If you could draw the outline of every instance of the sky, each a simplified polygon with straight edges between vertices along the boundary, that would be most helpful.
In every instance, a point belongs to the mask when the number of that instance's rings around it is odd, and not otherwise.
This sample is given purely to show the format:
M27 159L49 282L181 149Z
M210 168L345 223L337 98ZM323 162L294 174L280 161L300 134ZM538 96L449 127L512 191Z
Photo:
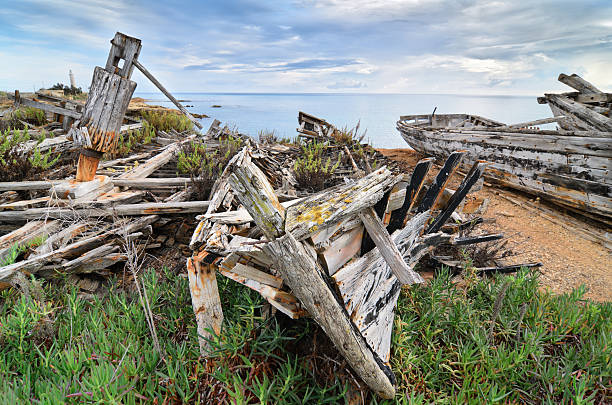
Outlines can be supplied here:
M30 91L59 82L68 83L68 70L73 69L78 86L89 87L94 67L105 63L116 30L143 40L139 59L171 92L290 92L427 93L487 95L533 95L569 89L555 80L559 73L578 73L604 91L612 91L612 1L516 0L511 1L451 0L300 0L277 1L225 0L220 1L96 0L0 0L0 89ZM155 91L154 86L138 71L131 78L138 83L137 92Z

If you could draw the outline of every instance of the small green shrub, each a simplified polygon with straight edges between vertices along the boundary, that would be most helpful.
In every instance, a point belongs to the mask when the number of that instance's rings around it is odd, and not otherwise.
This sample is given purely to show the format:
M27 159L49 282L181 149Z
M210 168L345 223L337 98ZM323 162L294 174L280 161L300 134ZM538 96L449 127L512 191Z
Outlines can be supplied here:
M353 128L344 127L341 129L335 129L331 135L335 142L337 144L350 146L354 144L360 144L366 136L367 130L360 134L359 132L360 122Z
M140 145L145 145L151 143L156 136L156 130L148 122L144 121L141 129L129 131L119 135L119 139L114 150L106 153L105 159L113 159L126 156L130 154L135 146Z
M14 111L13 114L19 119L35 126L44 125L47 121L45 112L43 110L31 107L23 107Z
M189 175L193 182L194 193L197 199L202 200L206 199L216 179L223 171L226 165L231 159L243 146L243 139L229 135L219 138L220 146L215 150L208 150L206 146L199 142L192 142L185 145L179 153L177 166L179 173Z
M59 160L60 154L55 155L52 149L42 153L37 145L24 151L24 143L31 140L27 127L23 130L11 130L0 131L0 181L20 181L34 175L49 169ZM37 143L42 142L45 138L44 133Z
M327 182L332 178L333 174L340 164L342 155L338 155L337 161L333 164L330 156L324 159L324 154L327 146L325 143L313 141L302 145L302 151L303 153L301 158L297 158L294 164L294 171L296 179L299 185L305 188L310 188L316 191L320 191L324 189Z
M177 132L181 132L193 129L194 125L187 117L179 112L171 111L158 112L145 110L140 113L142 118L148 122L156 131L168 131L172 129L176 130Z

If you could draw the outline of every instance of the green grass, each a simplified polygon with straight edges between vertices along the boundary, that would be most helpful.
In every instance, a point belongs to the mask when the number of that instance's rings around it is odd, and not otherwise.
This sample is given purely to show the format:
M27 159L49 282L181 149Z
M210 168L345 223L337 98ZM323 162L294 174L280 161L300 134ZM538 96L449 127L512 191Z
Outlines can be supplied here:
M181 132L188 130L192 130L194 128L194 124L186 116L179 112L175 111L170 111L158 112L145 110L140 113L142 118L148 122L156 131L168 131L172 129Z
M76 290L61 283L44 286L45 299L28 299L11 289L0 292L0 403L137 403L153 401L208 403L345 403L351 379L343 372L342 359L326 346L325 337L311 320L290 321L281 316L264 321L258 314L263 301L256 293L220 276L219 283L225 318L223 334L212 342L215 352L210 360L200 359L187 280L165 269L158 273L150 271L143 276L156 322L164 359L155 352L137 294L120 289L122 277L112 282L108 296L87 301L78 298ZM471 282L465 290L454 287L444 271L431 285L406 289L399 300L391 362L399 383L396 401L381 401L365 392L367 403L484 403L488 402L579 403L611 402L611 367L612 305L582 301L583 288L561 297L538 291L537 277L525 271L516 276ZM488 336L493 306L502 285L508 281L509 286L503 298L490 342ZM518 323L524 303L522 323Z

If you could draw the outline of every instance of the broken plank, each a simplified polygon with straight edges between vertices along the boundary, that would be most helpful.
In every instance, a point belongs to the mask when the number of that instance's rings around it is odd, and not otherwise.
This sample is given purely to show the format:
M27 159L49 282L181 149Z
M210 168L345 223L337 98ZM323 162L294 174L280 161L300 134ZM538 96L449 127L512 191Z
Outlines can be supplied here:
M298 240L302 240L320 231L336 224L349 217L357 214L365 208L375 205L382 198L386 189L397 181L397 177L392 174L385 166L375 171L351 184L336 186L316 195L309 197L302 202L291 207L287 210L285 227L287 232L292 233Z
M111 179L114 186L126 187L134 189L162 189L182 187L186 187L192 184L193 180L189 178L173 177L175 178L123 178Z
M381 255L389 266L393 273L402 284L411 284L424 282L421 276L415 272L405 263L401 254L382 223L371 207L362 211L359 215L369 234L379 250Z
M452 175L453 175L466 152L467 151L454 151L448 158L436 177L436 178L425 194L417 209L417 213L419 213L434 209L438 199L442 193Z
M439 231L451 215L460 204L468 193L474 184L481 178L488 163L484 161L477 161L465 177L460 185L450 198L446 206L434 220L432 224L427 228L426 233L433 233Z
M129 171L119 176L119 179L135 179L148 177L150 175L156 170L167 163L178 154L182 145L193 140L195 136L191 136L184 140L165 147L163 151Z
M201 355L206 357L210 352L209 341L215 336L220 334L223 320L223 313L219 295L215 271L215 266L209 263L203 263L203 259L209 254L204 251L187 259L187 265L188 277L193 309L195 314L197 326L198 339Z
M426 176L433 164L434 158L427 158L419 161L413 171L409 184L406 189L404 202L401 208L391 213L391 218L387 228L389 233L393 233L394 231L403 227L409 219L408 214L416 202L416 199L422 187L425 182Z

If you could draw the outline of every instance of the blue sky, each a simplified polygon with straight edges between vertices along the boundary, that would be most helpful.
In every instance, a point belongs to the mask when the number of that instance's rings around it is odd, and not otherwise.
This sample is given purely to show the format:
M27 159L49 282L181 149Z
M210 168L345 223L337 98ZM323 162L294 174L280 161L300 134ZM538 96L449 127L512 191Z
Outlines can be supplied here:
M239 92L330 92L500 94L534 95L565 88L555 80L559 73L578 73L604 90L612 90L612 1L360 0L315 0L271 1L232 0L214 1L97 0L85 1L2 0L0 11L0 89L29 91L61 81L68 82L68 69L73 69L79 86L89 86L94 66L105 64L111 40L117 30L142 39L141 61L170 91ZM138 82L137 91L153 91L154 87L137 71L132 78Z

